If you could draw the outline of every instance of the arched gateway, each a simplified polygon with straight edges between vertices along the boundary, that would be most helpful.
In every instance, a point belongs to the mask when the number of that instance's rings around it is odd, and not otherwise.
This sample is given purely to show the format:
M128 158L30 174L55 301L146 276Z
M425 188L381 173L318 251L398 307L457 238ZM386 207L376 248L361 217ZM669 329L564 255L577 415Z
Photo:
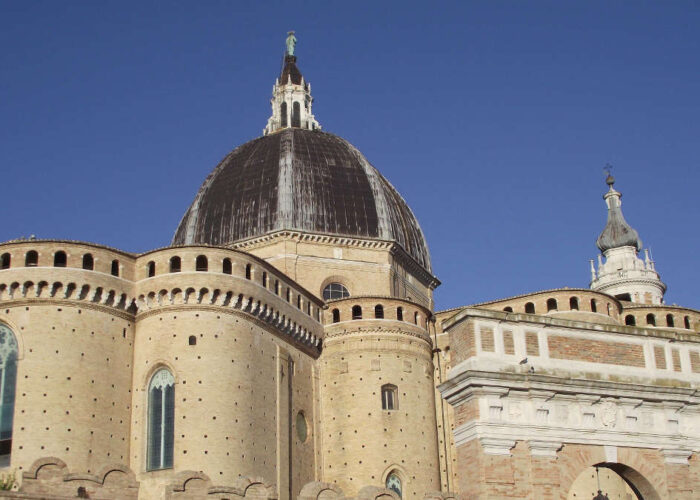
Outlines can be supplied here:
M626 465L618 463L599 463L585 469L576 477L567 494L567 500L590 499L600 495L609 500L660 500L661 497L648 479L638 471Z

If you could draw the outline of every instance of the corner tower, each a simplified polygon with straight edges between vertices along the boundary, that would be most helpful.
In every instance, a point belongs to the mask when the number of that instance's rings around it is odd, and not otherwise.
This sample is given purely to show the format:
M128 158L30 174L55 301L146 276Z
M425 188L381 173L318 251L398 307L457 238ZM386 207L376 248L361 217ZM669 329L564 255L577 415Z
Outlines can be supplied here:
M644 252L644 261L638 255L642 248L642 242L637 232L625 221L621 208L621 193L614 189L615 178L609 174L605 183L610 187L603 197L607 205L608 211L607 224L597 240L597 245L602 254L598 256L598 270L591 259L591 289L612 295L621 300L637 303L652 304L661 304L666 288L655 268L655 264L646 248Z

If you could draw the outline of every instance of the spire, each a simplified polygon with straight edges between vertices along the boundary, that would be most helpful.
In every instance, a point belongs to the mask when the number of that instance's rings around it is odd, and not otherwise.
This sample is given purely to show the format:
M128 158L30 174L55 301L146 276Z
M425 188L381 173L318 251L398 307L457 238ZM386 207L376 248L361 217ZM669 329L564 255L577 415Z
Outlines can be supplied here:
M642 242L637 232L625 220L621 208L621 193L614 189L615 178L609 173L606 179L606 183L609 187L608 192L603 196L608 208L608 213L607 224L597 240L597 247L604 253L608 250L625 246L633 246L639 252L642 247Z
M266 135L285 128L300 128L320 131L321 127L312 113L312 107L313 99L311 95L311 86L304 78L296 64L297 60L295 53L297 39L294 31L289 31L285 43L284 63L279 77L275 82L271 101L272 113L263 132Z

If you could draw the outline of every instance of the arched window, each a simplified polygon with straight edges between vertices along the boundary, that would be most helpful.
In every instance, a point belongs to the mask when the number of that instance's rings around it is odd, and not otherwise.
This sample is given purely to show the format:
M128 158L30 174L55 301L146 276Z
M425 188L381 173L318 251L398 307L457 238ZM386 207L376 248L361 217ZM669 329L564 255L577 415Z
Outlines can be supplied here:
M610 316L611 314L611 304L609 303L606 304L607 308L607 315Z
M636 320L634 316L632 315L627 315L625 318L625 325L630 326L636 326Z
M93 270L94 268L94 260L92 255L88 253L83 255L82 264L82 268L85 270Z
M418 325L419 320L419 316L418 312L414 312L414 324Z
M275 294L279 296L280 294L281 289L279 280L275 280Z
M268 277L267 272L263 272L262 275L262 286L266 288L267 288L268 284Z
M357 320L362 319L362 310L361 306L357 305L356 305L352 307L352 318L353 320Z
M25 266L28 267L34 267L38 265L38 254L35 250L31 250L26 253L25 258Z
M11 329L0 322L0 462L4 462L9 466L9 456L11 452L13 432L13 422L17 366L17 341Z
M397 387L391 384L387 384L382 386L381 390L382 400L382 410L398 410Z
M374 314L376 319L383 319L384 317L384 310L382 305L379 304L375 306Z
M298 294L297 297L297 308L300 309L302 308L302 298L300 294Z
M350 296L349 292L343 284L339 283L330 283L324 288L323 293L323 300L329 300L346 298Z
M340 313L338 309L337 308L332 310L332 322L335 323L339 322L340 320Z
M188 337L188 345L192 346L196 345L197 341L196 336L192 335Z
M222 272L225 274L232 274L232 264L230 259L228 258L224 258L222 264Z
M402 483L400 478L396 471L393 471L387 476L385 484L386 488L393 491L402 499Z
M287 302L291 302L291 291L289 287L287 287L286 292L286 298Z
M505 312L513 312L513 311L512 307L508 306L507 306L502 310Z
M170 371L164 368L157 371L151 379L149 386L148 417L148 470L153 470L173 468L174 411L174 378Z
M591 311L593 312L597 312L597 303L595 299L591 299L590 306L591 304Z
M247 264L246 266L245 275L246 279L250 280L252 277L252 268L251 264Z
M535 307L534 303L530 302L529 302L525 304L525 313L530 314L535 314Z
M569 301L570 309L571 310L579 310L579 302L577 297L571 297Z
M66 267L67 261L67 256L65 252L63 251L57 251L54 255L54 267Z
M147 265L147 271L148 277L154 277L156 273L156 266L154 261L149 261Z
M282 102L280 106L280 121L281 127L287 127L288 121L288 115L287 104L286 102Z
M685 316L684 319L684 325L686 329L691 329L690 320L689 316Z
M195 267L196 271L201 272L207 272L208 270L208 261L207 257L203 255L199 255L196 259L196 265Z
M671 314L667 314L666 318L667 326L670 327L674 327L675 325L674 316Z
M656 326L656 322L654 314L649 313L646 317L646 321L647 325L654 326Z
M119 270L120 272L119 265L119 261L117 260L113 260L111 264L111 274L114 276L119 276Z
M301 126L300 107L300 103L296 101L293 104L292 116L291 121L291 126L300 128Z
M547 311L555 311L558 309L557 300L553 298L551 298L547 300Z
M180 257L176 256L172 256L170 260L170 272L173 273L180 272L181 270L181 261Z
M11 260L11 255L8 253L4 253L0 259L0 269L6 269L10 268Z
M398 308L397 306L397 320L399 321L403 321L403 308L399 306Z

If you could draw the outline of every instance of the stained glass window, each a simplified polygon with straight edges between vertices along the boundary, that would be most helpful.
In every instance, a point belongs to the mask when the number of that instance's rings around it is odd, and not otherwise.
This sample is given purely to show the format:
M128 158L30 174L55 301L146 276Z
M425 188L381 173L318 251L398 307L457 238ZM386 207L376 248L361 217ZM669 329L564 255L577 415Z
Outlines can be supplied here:
M148 470L168 469L173 467L174 424L174 376L166 369L160 369L153 375L149 387L148 432Z
M402 497L402 485L400 477L394 471L387 476L386 483L386 488L396 492L399 497Z

